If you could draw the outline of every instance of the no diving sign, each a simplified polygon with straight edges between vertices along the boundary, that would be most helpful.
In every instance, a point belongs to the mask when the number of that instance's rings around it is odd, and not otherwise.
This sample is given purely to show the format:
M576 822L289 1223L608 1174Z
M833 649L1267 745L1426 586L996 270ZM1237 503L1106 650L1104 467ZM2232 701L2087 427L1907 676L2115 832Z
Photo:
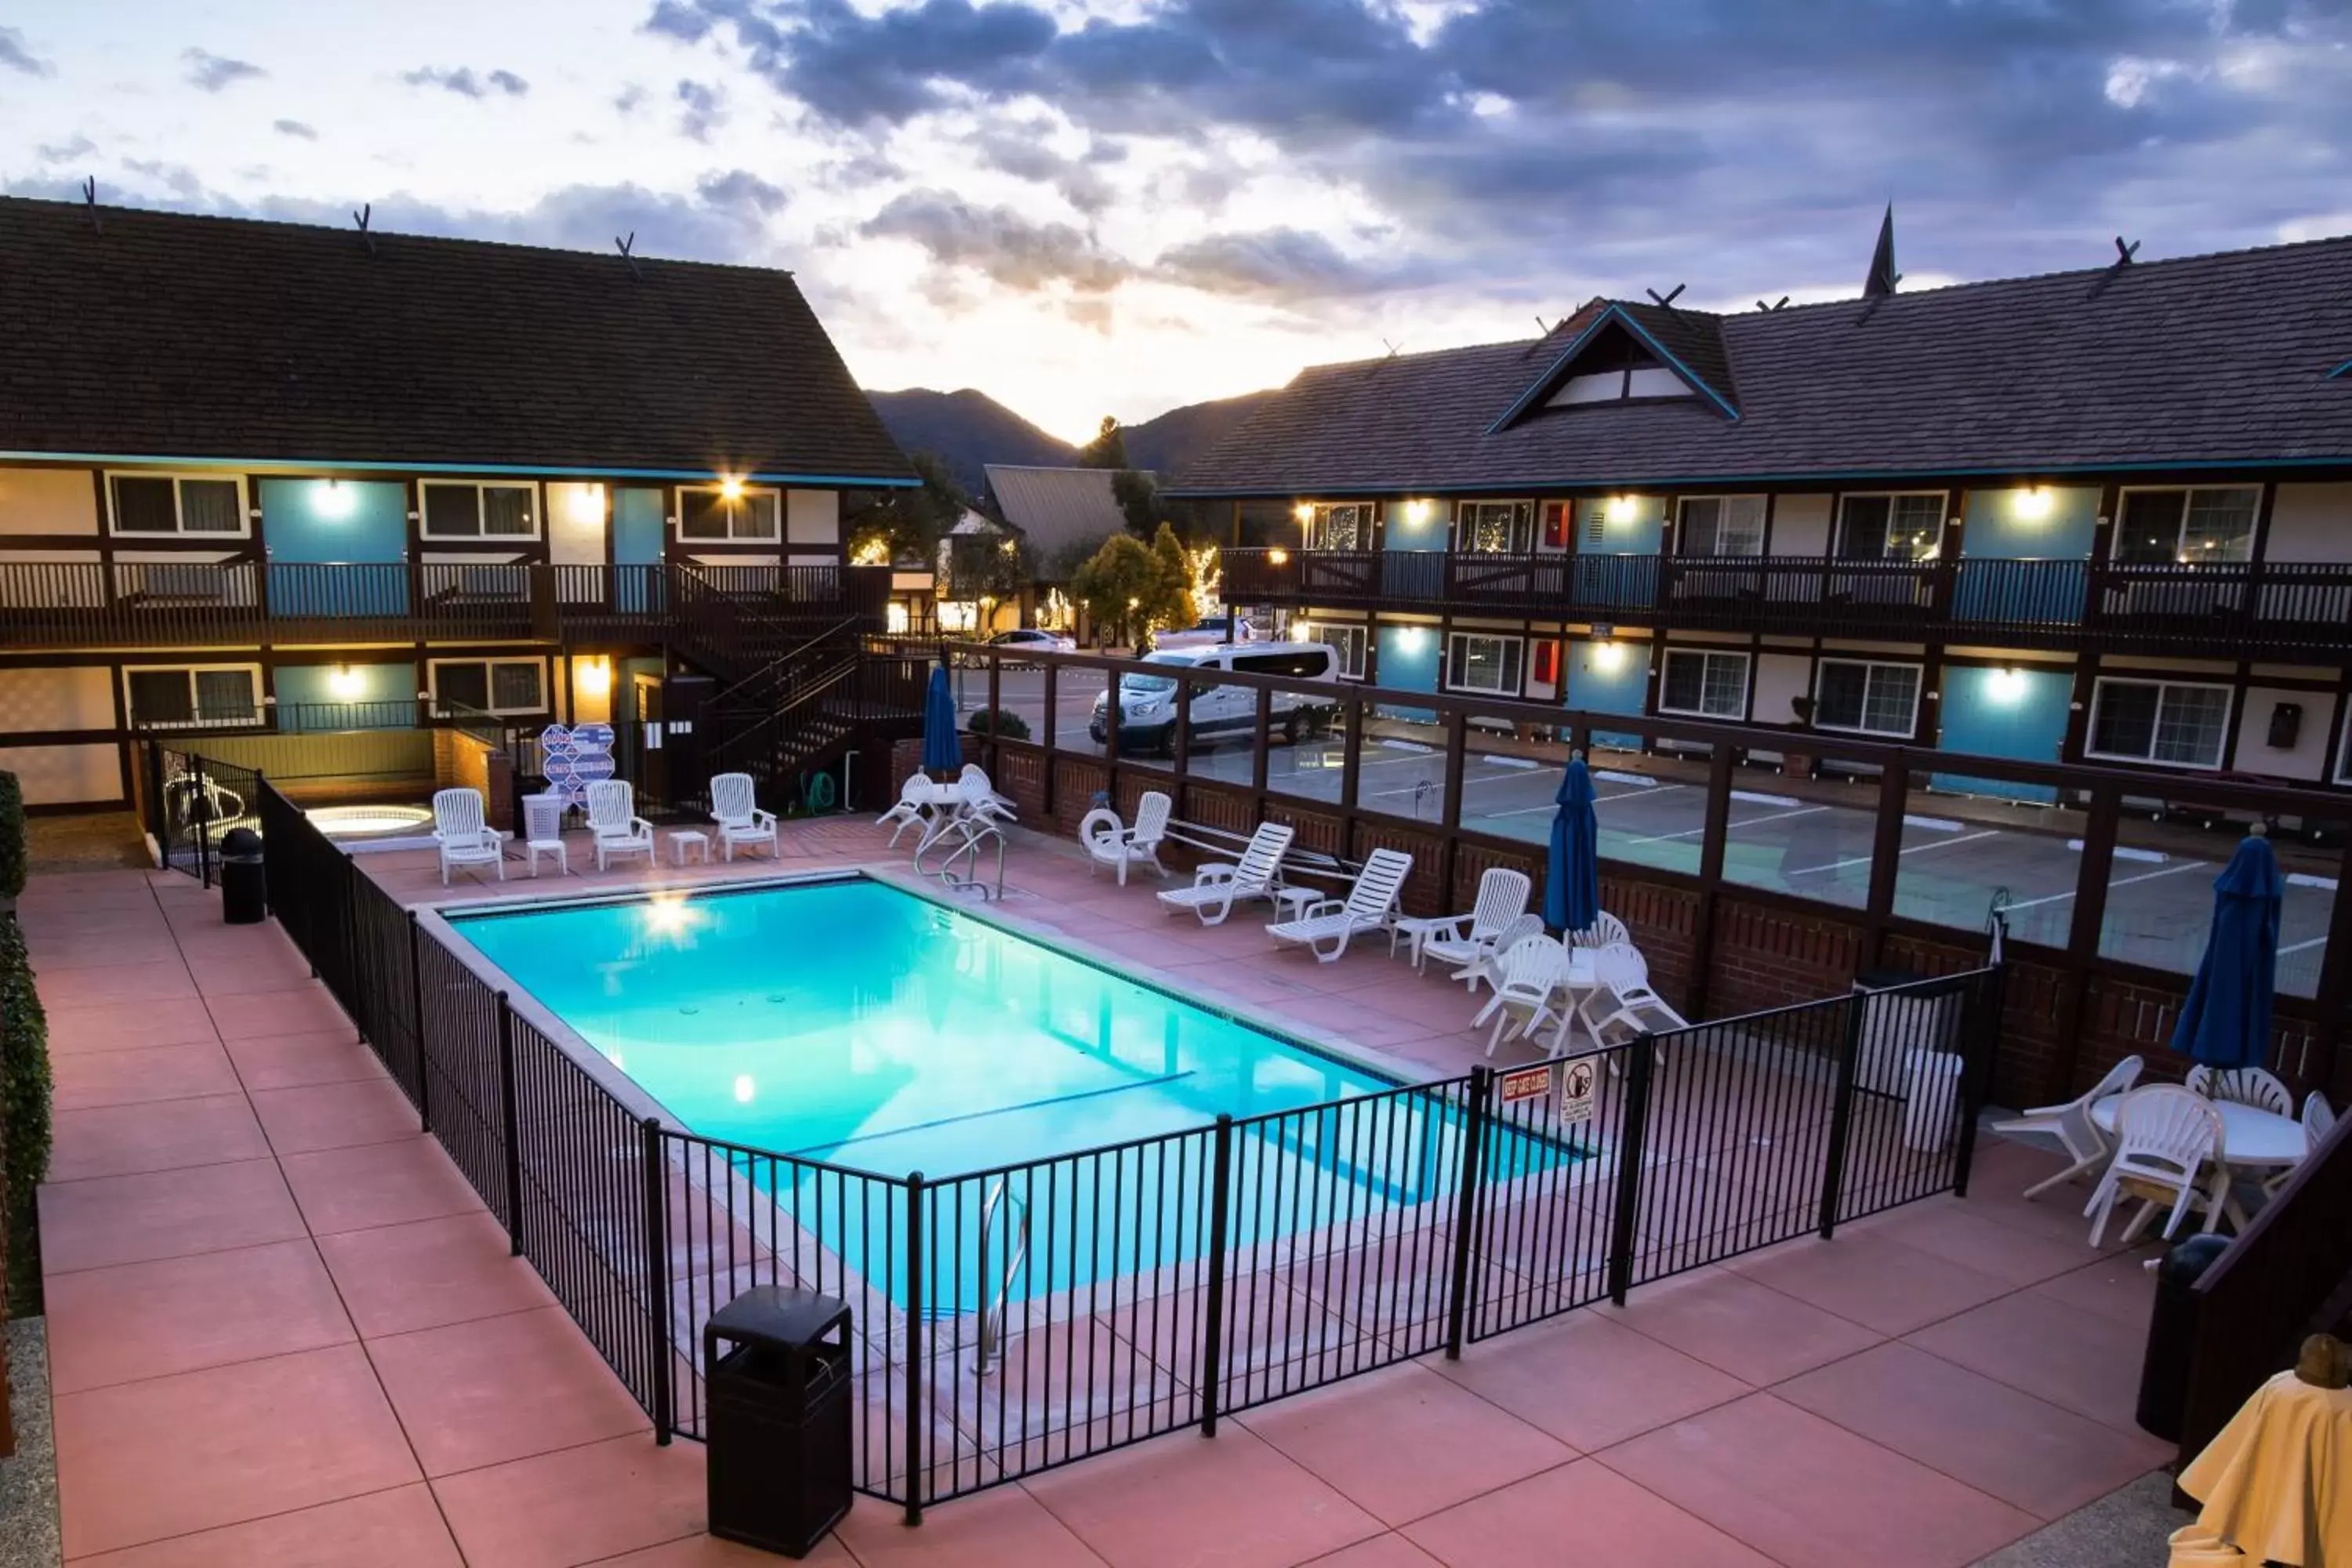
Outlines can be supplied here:
M1588 1122L1592 1118L1596 1077L1595 1058L1588 1057L1572 1059L1564 1064L1559 1106L1559 1121L1564 1125Z

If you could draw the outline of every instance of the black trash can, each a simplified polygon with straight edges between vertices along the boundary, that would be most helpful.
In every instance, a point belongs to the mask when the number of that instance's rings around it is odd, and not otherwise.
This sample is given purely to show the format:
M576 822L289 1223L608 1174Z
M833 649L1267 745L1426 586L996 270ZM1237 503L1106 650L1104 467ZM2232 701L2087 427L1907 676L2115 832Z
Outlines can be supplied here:
M2179 1440L2197 1327L2198 1300L2192 1288L2227 1248L2228 1237L2201 1233L2175 1244L2160 1260L2136 1413L2137 1424L2156 1436L2174 1443Z
M739 1296L708 1320L704 1334L708 1427L707 1494L709 1534L799 1559L813 1550L851 1507L853 1368L848 1303L814 1292L761 1286Z
M232 924L261 923L268 918L267 885L262 837L255 830L241 827L229 830L219 841L217 860L225 922Z

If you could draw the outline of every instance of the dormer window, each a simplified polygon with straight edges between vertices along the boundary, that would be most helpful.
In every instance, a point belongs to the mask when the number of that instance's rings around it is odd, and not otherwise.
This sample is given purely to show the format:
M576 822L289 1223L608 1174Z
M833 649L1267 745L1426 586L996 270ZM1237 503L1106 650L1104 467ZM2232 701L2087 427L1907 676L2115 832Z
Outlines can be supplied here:
M1687 398L1695 395L1686 381L1626 333L1612 328L1602 340L1588 346L1548 403L1554 407L1646 399Z

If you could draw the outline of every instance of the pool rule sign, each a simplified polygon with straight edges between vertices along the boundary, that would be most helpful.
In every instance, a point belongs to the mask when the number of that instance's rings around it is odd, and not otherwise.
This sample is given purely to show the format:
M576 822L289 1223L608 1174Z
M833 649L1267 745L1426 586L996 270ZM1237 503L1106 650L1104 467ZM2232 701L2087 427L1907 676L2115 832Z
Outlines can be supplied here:
M1559 1117L1563 1125L1584 1123L1591 1120L1596 1076L1592 1058L1576 1058L1559 1065L1561 1076ZM1504 1073L1497 1080L1500 1102L1506 1106L1541 1097L1551 1091L1553 1064L1545 1064Z

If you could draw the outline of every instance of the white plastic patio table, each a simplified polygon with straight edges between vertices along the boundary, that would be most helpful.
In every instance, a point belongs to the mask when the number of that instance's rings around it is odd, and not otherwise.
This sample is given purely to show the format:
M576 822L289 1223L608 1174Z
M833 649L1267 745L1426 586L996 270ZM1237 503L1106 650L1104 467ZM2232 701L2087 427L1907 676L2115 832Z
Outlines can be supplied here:
M2215 1185L2222 1197L2227 1216L2242 1230L2249 1219L2232 1195L2230 1172L2240 1168L2291 1166L2301 1162L2306 1152L2305 1134L2300 1121L2235 1100L2210 1100L2222 1122L2222 1146L2216 1163ZM2117 1107L2125 1096L2117 1094L2093 1105L2089 1118L2101 1131L2111 1135L2116 1131Z
M958 783L929 780L920 790L909 793L906 798L926 815L926 825L914 850L918 856L938 839L949 825L961 814L965 803Z

